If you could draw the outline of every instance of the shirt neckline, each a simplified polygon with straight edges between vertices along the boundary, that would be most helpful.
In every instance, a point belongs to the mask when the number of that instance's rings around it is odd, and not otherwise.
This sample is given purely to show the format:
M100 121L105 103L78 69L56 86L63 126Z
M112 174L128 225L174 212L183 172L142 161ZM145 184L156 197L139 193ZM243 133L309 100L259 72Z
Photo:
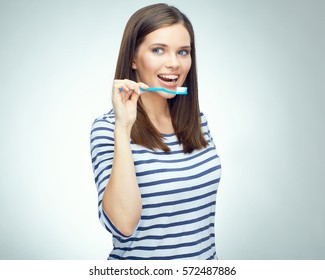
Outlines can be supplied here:
M176 135L175 133L159 133L164 137L172 137Z

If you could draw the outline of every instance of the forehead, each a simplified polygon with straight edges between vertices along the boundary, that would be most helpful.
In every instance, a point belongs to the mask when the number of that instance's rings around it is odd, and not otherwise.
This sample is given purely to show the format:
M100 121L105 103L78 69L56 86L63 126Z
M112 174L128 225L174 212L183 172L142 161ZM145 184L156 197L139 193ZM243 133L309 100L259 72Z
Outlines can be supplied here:
M146 44L153 44L160 43L168 45L176 44L177 45L179 44L183 46L187 45L190 46L191 39L188 31L184 26L183 24L174 24L174 25L162 27L152 32L147 35L146 36L143 43Z

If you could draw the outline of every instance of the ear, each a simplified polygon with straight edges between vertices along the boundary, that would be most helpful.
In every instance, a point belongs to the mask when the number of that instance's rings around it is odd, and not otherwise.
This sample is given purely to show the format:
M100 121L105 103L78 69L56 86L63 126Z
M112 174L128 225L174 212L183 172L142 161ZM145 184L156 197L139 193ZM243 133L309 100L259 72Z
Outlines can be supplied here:
M135 61L133 61L132 65L132 69L137 69L137 67Z

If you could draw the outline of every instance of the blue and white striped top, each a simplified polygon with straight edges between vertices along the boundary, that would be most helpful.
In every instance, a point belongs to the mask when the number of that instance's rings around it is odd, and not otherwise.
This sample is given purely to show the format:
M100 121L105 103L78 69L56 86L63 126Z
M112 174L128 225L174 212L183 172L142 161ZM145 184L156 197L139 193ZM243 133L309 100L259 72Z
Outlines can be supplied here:
M200 260L209 259L217 259L215 243L215 215L216 195L221 173L220 161L204 115L201 112L201 123L204 136L209 144L205 149L196 150L189 154L184 154L175 134L163 134L165 142L172 151L166 152L159 150L151 150L131 142L131 146L138 183L142 198L142 214L136 229L131 236L125 236L114 226L102 208L102 197L110 176L112 166L114 150L114 113L112 111L97 118L92 125L91 136L91 153L93 169L98 193L98 204L99 218L104 227L113 235L113 249L107 259L138 260L149 259L153 260L192 259Z

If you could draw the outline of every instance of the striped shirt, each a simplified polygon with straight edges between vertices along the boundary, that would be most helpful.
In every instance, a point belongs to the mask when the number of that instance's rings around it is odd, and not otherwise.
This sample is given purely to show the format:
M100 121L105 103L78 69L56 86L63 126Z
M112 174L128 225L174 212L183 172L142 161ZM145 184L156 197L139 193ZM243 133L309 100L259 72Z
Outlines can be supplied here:
M92 125L91 136L91 155L95 181L98 193L98 212L101 223L113 235L113 249L108 259L136 260L149 259L153 260L192 259L200 260L207 259L217 259L215 244L215 223L216 195L221 173L220 161L204 115L201 112L201 125L204 136L208 143L207 147L199 150L195 150L189 154L185 154L175 134L163 134L164 140L171 151L167 152L160 150L151 150L139 145L135 144L130 140L136 173L142 199L142 210L141 217L135 230L131 236L125 236L116 228L102 208L102 198L110 176L114 153L114 126L115 122L113 110L97 118Z

